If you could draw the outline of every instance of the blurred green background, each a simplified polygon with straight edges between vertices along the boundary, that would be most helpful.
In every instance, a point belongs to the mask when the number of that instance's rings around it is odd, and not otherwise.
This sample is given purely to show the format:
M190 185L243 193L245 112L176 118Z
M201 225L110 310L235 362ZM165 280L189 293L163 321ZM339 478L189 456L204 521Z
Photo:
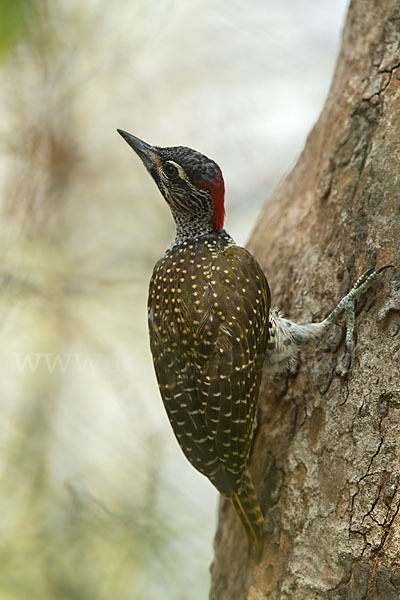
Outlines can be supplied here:
M0 0L0 141L1 357L0 396L0 600L95 599L199 600L207 597L217 503L216 490L186 462L173 436L158 393L148 347L146 313L147 287L153 265L173 238L173 224L158 192L140 162L114 130L121 127L156 145L189 145L217 160L225 175L227 191L227 228L240 244L245 242L261 204L295 160L323 104L331 78L347 1L309 0L253 0L247 4L234 0L115 0Z

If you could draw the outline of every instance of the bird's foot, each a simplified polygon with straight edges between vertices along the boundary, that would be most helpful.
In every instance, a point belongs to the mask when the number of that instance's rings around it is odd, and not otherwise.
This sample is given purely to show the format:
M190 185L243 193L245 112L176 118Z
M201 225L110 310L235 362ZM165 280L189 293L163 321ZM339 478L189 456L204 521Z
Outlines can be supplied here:
M389 268L393 268L393 265L385 265L375 270L369 269L362 274L356 282L352 289L348 293L339 303L332 313L328 316L326 321L330 322L334 322L343 311L346 316L346 347L349 358L349 365L348 370L351 371L354 363L354 341L355 319L355 306L357 299L369 289L378 278L383 271Z
M335 308L323 321L316 323L298 324L283 317L276 308L270 312L270 337L267 349L267 357L271 372L272 368L276 374L286 370L288 365L294 364L299 345L316 343L324 339L327 333L340 316L345 312L346 322L346 350L343 367L339 369L342 376L351 371L354 363L354 347L355 311L356 301L369 289L384 270L393 266L385 265L375 270L369 269L359 277L352 289L343 297ZM400 281L398 284L397 293L391 304L387 306L386 312L397 308L399 300L400 288Z

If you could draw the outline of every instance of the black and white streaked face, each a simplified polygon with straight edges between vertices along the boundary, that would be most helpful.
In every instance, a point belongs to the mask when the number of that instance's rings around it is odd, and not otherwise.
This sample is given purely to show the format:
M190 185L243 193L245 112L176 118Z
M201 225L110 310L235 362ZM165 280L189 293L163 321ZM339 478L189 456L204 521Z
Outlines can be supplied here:
M196 221L203 224L209 223L217 230L222 229L224 217L224 184L221 170L214 161L197 151L183 146L169 147L162 148L150 145L122 130L117 130L139 156L154 180L168 204L177 224Z

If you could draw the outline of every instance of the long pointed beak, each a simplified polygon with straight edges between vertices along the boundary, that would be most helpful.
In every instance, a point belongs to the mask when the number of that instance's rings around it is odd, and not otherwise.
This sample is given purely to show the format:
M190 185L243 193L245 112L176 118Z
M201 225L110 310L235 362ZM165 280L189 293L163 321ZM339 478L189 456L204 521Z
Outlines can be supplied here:
M132 148L140 158L145 166L149 172L156 165L158 156L155 148L137 137L121 129L117 129L117 131L122 137Z

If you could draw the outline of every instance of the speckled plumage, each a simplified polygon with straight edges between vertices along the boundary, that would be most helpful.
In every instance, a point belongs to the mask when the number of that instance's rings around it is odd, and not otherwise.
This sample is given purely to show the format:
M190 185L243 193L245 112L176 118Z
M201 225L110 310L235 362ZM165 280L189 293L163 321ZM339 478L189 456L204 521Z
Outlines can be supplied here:
M247 467L255 412L268 334L267 324L270 299L267 281L257 262L245 249L237 246L224 234L216 232L197 239L175 244L155 266L150 285L148 306L151 349L160 390L173 430L184 453L193 466L208 478L222 494L230 499L250 538L256 537L259 554L262 548L264 522Z
M156 374L162 398L177 440L190 463L210 480L223 495L229 498L247 533L250 541L255 540L260 558L264 539L264 520L247 466L253 430L254 418L268 336L268 320L270 296L267 280L259 264L246 249L238 246L222 228L224 216L224 184L221 171L214 161L194 150L182 146L167 148L151 146L128 133L119 131L140 157L169 205L176 224L176 239L155 266L150 283L148 306L150 342Z
M174 245L156 265L151 279L148 304L151 347L159 386L173 429L185 454L193 466L209 478L222 494L231 498L233 492L239 492L247 460L268 332L266 325L269 307L269 290L264 274L255 259L246 251L216 231L202 238Z

